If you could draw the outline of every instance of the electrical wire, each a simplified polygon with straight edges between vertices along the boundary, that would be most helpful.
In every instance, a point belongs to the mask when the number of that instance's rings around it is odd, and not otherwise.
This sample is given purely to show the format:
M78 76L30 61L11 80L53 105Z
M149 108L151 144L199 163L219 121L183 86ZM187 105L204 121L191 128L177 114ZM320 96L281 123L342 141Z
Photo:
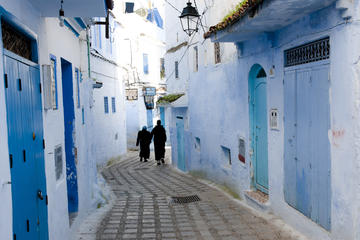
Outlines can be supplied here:
M191 45L192 45L192 42L194 38L195 34L193 35L192 36L188 44L186 49L178 62L179 65L183 59L185 55L188 51L189 50ZM167 77L165 82L167 82L172 76L175 72L175 68L168 77Z
M169 2L166 0L164 1L167 3L174 9L180 13L182 13L182 12Z

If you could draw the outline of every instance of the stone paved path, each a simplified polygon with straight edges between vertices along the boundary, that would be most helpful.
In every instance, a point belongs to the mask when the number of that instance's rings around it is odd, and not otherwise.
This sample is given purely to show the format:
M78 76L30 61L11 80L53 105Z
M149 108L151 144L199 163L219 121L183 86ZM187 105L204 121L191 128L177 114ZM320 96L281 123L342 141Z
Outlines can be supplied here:
M266 220L247 208L233 201L219 191L198 181L190 176L175 171L168 165L157 167L154 161L143 163L138 161L137 152L129 154L128 158L104 170L103 175L117 197L111 209L106 215L93 235L98 240L123 239L177 239L222 240L238 239L243 240L281 240L304 239L283 224L283 227L275 226L271 220ZM186 204L172 204L168 202L168 196L186 196L195 194L200 197L202 201Z

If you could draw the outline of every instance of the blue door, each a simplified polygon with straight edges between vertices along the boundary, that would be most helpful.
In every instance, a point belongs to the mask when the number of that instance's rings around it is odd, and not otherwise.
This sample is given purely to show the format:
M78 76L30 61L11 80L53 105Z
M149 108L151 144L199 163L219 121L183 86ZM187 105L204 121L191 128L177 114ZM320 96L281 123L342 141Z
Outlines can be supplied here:
M165 118L165 108L164 107L160 107L160 119L162 124L165 129L166 129Z
M147 126L149 131L151 131L153 128L153 111L152 109L148 109L147 112Z
M284 79L285 126L284 159L285 179L284 186L285 200L292 206L308 217L328 230L331 228L331 191L330 172L331 166L330 149L330 145L328 137L328 132L330 128L329 99L329 68L328 64L323 65L313 64L313 66L304 67L285 72Z
M77 171L75 161L75 149L74 145L75 125L74 98L73 100L73 83L72 64L61 57L62 82L63 96L64 118L65 140L66 166L67 181L68 201L68 209L69 213L74 213L78 211L78 192L77 175Z
M268 157L267 134L267 100L266 81L266 77L258 77L262 75L256 74L257 77L250 79L249 85L250 109L250 126L251 144L253 151L252 159L254 175L253 183L255 188L263 192L268 193ZM264 74L266 73L262 70L259 72Z
M43 129L40 78L39 70L37 65L10 52L4 50L4 67L5 89L7 113L9 156L11 175L12 191L13 213L13 239L39 240L48 239L47 208L47 200L43 142Z
M178 168L183 171L186 171L185 157L184 142L184 122L183 117L178 116L176 119L177 140L177 144L178 162Z

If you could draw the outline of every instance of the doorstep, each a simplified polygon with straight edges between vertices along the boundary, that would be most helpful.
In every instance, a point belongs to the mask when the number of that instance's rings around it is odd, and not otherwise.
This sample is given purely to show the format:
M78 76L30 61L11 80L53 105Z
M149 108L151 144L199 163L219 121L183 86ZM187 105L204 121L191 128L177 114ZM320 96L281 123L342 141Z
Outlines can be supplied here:
M269 195L266 194L258 190L254 190L256 191L246 191L244 194L247 204L248 204L252 207L258 210L266 212L269 212L270 209L269 208L270 204L269 199Z

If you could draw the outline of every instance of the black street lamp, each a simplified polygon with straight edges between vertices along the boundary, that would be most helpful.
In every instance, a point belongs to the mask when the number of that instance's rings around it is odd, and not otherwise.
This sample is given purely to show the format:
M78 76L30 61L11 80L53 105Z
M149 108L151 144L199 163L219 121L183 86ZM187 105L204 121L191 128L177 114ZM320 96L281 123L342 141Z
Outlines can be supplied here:
M189 1L179 17L180 18L182 27L185 32L186 32L190 37L193 33L198 31L198 25L200 18L200 16L196 8L192 6L190 0Z

